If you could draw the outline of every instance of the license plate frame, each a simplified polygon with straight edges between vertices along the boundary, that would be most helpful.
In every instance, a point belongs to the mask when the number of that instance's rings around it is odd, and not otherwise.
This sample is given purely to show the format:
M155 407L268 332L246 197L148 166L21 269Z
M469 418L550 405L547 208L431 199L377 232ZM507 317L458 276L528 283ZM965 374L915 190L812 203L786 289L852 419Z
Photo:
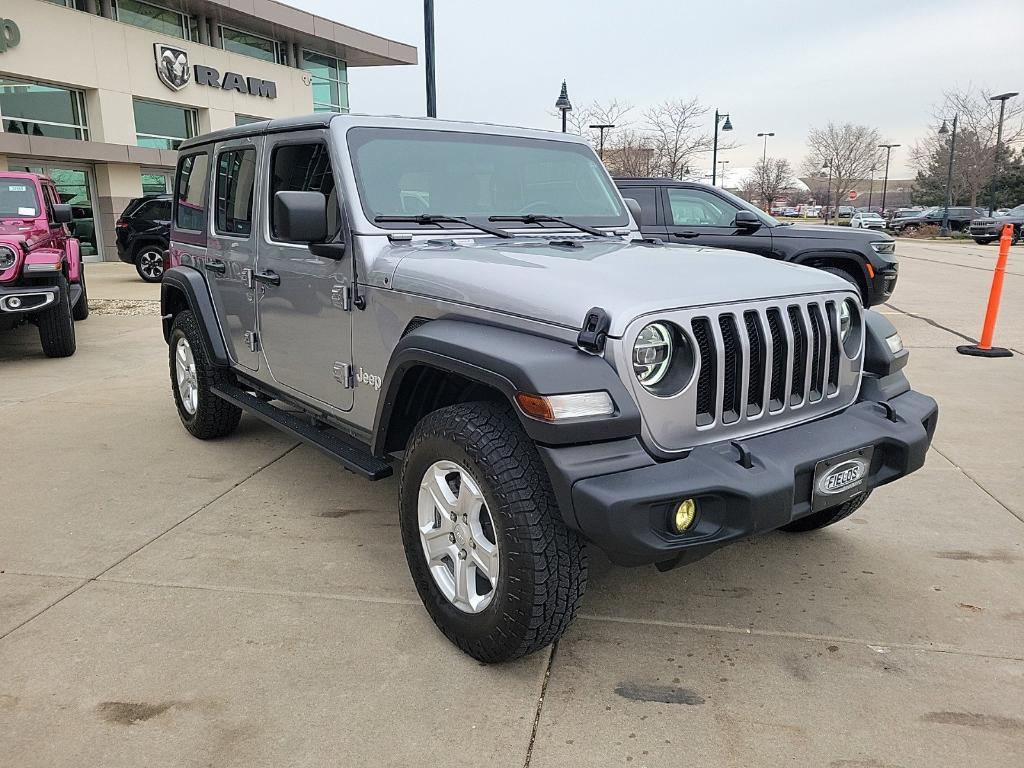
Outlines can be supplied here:
M870 471L874 446L866 446L824 459L816 463L812 479L811 507L814 512L843 503L865 491Z

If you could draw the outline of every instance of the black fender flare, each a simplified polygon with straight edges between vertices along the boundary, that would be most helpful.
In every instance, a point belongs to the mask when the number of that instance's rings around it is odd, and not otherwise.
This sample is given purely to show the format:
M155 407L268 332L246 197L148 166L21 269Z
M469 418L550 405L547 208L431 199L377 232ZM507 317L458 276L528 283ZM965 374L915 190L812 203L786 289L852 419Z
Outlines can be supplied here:
M640 412L633 398L611 365L602 357L586 353L570 344L520 331L463 320L440 319L425 323L404 336L393 351L382 385L374 423L372 449L377 456L383 452L389 427L404 376L414 367L425 366L456 374L495 389L511 403L527 434L539 444L561 445L610 440L639 435L641 426ZM615 412L609 416L583 418L560 424L548 423L526 415L513 404L516 392L549 395L606 390L615 404Z
M796 254L789 260L793 263L805 265L816 260L828 260L849 262L854 265L867 284L870 280L865 264L869 261L869 257L858 251L839 248L838 249L812 248Z
M192 267L178 266L167 270L163 275L161 282L161 309L163 333L165 341L169 342L174 315L181 310L183 304L195 314L202 332L206 354L215 365L230 366L227 348L217 318L209 288L202 273Z

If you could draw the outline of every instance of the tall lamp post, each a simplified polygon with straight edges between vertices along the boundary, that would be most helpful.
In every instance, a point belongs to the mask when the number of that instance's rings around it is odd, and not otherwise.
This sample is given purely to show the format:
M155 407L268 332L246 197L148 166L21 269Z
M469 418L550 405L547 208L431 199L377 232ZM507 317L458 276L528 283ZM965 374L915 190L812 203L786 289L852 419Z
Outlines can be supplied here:
M722 188L725 189L726 165L731 161L727 160L722 160L717 163L722 166L721 174L722 182Z
M946 196L943 218L941 227L939 232L940 236L948 236L950 233L948 217L949 207L951 206L952 180L954 164L955 147L958 123L958 113L955 113L952 121L952 130L948 127L945 118L938 132L941 135L951 134L949 153L949 159L947 175Z
M594 129L598 129L600 133L599 144L599 157L603 163L603 158L604 138L605 130L610 130L616 126L613 124L591 124L588 128ZM564 126L563 131L564 133Z
M756 136L764 138L764 142L762 160L762 164L766 163L766 154L767 138L776 136L774 132L759 132Z
M721 114L716 108L715 117L713 148L712 171L712 186L716 185L716 175L718 144L719 124L724 118L724 122L721 127L721 131L731 131L733 127L730 120L730 115L727 113Z
M877 147L886 149L886 156L882 196L881 207L884 216L886 201L887 183L891 151L893 148L900 147L900 144L881 144Z
M434 5L433 0L424 0L424 37L427 117L436 117L436 93L435 70L434 21Z
M566 81L563 79L560 94L556 101L555 106L561 113L561 129L563 133L567 132L567 113L573 109L568 95Z
M868 211L870 214L872 205L873 197L873 178L874 174L877 168L874 164L870 169L869 187Z
M994 211L997 207L998 184L1000 172L1000 167L999 163L1001 150L1002 133L1006 101L1020 94L1016 92L1007 92L993 97L989 100L1000 102L1000 106L997 133L997 140L994 157L994 165L989 209L988 213L991 218Z
M824 211L824 222L827 226L829 222L829 211L831 188L832 168L832 164L830 160L826 159L823 164L821 169L822 173L828 172L828 178L826 190L826 197Z

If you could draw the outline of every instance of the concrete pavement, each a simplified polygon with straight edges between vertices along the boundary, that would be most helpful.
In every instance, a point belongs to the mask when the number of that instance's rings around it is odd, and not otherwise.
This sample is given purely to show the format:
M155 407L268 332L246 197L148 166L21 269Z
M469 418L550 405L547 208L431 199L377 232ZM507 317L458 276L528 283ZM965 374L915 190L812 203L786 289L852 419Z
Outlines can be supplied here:
M79 327L79 353L65 361L42 358L33 328L0 337L0 415L6 434L18 437L5 460L0 533L0 764L31 766L527 765L734 766L1020 766L1024 759L1024 467L1018 445L1024 422L1024 355L997 361L958 356L952 348L979 333L996 247L900 241L901 279L888 313L910 348L913 385L941 400L940 424L927 466L913 477L878 491L860 512L832 529L801 536L775 534L741 543L670 574L618 568L594 552L584 613L556 649L509 665L485 668L459 653L432 627L409 581L397 527L395 482L365 483L252 418L225 441L196 442L181 429L169 395L166 354L155 315L159 286L144 285L128 265L90 265L90 294L99 311ZM996 343L1024 351L1024 248L1012 250Z

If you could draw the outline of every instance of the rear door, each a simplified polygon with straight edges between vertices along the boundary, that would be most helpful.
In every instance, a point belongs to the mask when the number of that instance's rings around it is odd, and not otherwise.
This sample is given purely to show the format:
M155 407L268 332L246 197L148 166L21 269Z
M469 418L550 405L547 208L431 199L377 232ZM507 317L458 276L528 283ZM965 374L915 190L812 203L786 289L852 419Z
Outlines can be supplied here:
M255 188L255 181L259 164L259 150L264 138L258 135L220 143L214 147L208 247L204 266L216 308L232 359L240 365L254 371L260 366L256 333L255 283L252 278L256 259L255 217L258 209Z
M756 253L765 256L773 256L771 228L765 225L756 230L741 229L734 225L735 216L739 208L727 198L700 187L666 187L666 203L667 229L671 242L695 244L721 248L728 248Z
M279 191L316 191L326 195L329 234L334 235L341 230L341 203L327 131L302 131L268 136L265 151L268 171L261 177L261 194L268 200L261 215L258 267L261 278L259 320L261 341L272 380L297 394L347 412L353 405L351 360L352 302L352 254L337 260L313 254L307 245L285 241L278 235L273 210L274 194Z
M647 237L653 237L664 238L666 234L665 224L662 215L660 200L659 186L639 184L635 185L621 186L620 191L624 198L631 198L637 201L641 208L641 221L637 222L643 235Z

